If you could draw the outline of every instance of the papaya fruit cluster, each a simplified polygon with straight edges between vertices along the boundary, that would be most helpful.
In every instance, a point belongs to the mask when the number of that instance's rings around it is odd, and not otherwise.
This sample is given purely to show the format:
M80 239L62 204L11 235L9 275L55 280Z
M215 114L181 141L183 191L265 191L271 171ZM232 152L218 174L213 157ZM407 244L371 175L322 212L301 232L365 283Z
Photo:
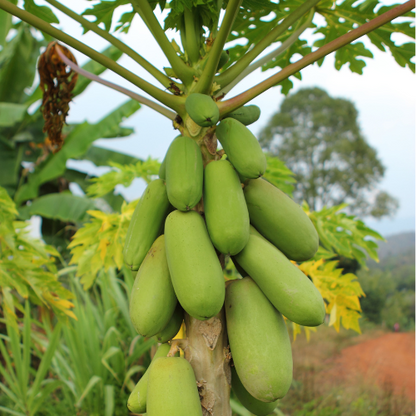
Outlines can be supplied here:
M318 234L308 216L292 199L261 177L266 172L266 158L256 138L246 126L259 112L241 109L220 121L216 128L216 135L227 157L204 164L200 148L194 139L180 135L172 141L159 172L159 178L149 184L137 206L128 229L124 251L125 261L132 270L138 270L130 300L130 314L132 322L138 333L146 337L155 336L161 345L147 373L140 380L130 398L128 405L131 411L156 416L168 414L201 414L195 380L190 364L181 357L166 357L170 347L166 343L176 335L183 321L184 312L199 320L207 320L218 314L224 306L231 354L233 359L232 388L243 405L256 415L268 415L289 389L292 378L292 361L290 341L283 316L300 325L317 326L323 322L325 314L324 300L311 281L293 262L306 260L314 256L319 246ZM219 117L218 108L210 97L192 93L186 101L187 112L197 125L205 127L216 124ZM242 278L226 283L219 258L220 254L231 257ZM183 392L189 385L189 397Z

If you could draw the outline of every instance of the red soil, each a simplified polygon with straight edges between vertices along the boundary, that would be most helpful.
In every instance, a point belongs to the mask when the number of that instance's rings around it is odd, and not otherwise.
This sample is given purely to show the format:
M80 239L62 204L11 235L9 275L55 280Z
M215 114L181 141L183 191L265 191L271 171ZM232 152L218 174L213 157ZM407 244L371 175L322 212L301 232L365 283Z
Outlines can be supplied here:
M348 347L342 350L339 356L334 359L326 373L326 376L337 378L345 379L356 383L362 381L368 383L376 383L381 387L389 386L395 394L404 394L411 400L415 400L415 333L388 333L379 337L365 341L353 346Z

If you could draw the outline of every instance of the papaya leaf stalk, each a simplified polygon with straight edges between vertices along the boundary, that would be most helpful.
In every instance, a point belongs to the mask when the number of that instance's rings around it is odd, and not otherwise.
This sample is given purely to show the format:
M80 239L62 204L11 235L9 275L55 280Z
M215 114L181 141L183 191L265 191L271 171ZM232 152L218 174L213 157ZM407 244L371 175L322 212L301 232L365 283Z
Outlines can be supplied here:
M223 48L239 10L242 0L230 0L227 6L224 18L217 36L215 39L206 64L202 74L197 84L194 92L205 93L209 93L213 82Z
M308 0L301 6L287 17L266 36L239 60L233 65L221 74L216 77L215 80L223 89L226 86L241 74L250 64L258 56L292 25L311 9L315 7L320 0Z
M287 39L278 47L262 58L256 61L251 64L241 72L239 76L235 78L232 82L218 92L216 96L220 96L226 94L236 85L243 79L254 71L285 52L289 48L298 40L300 36L310 25L312 21L314 14L314 10L315 9L311 10L308 18L306 22L298 29L294 31L291 36Z
M125 88L111 82L103 79L94 74L91 73L80 67L66 57L62 52L58 45L56 48L59 55L62 60L75 72L91 80L106 86L112 89L120 92L158 112L171 120L175 120L176 114L168 109L152 101L145 97L135 93Z
M296 62L287 66L276 74L262 82L231 99L218 103L221 117L242 106L270 88L278 84L287 78L309 65L321 59L327 55L348 44L383 25L404 14L412 10L415 6L415 0L409 0L409 1L386 12L357 28L343 35L323 46Z
M55 0L45 0L51 5L82 25L86 29L90 30L109 42L111 44L131 58L141 66L148 72L166 88L171 87L172 80L169 78L150 63L134 50L117 38L101 28L93 22L91 22L59 2Z
M104 55L91 48L69 35L47 23L33 14L19 8L7 0L0 0L0 8L24 21L55 38L79 51L109 69L121 76L147 93L165 105L171 108L177 112L181 111L184 106L184 98L172 95L163 91L141 78Z
M140 16L158 43L168 60L174 72L185 85L189 85L193 81L194 71L191 67L187 66L177 54L154 14L152 9L147 0L133 0L133 7Z

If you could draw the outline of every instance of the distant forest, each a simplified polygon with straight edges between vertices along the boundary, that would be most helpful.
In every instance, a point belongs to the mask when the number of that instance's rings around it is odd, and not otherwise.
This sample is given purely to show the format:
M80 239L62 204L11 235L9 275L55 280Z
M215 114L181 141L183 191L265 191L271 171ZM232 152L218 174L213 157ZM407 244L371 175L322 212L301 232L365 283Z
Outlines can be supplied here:
M380 262L368 261L369 270L360 270L357 275L366 295L361 301L364 318L376 324L381 324L389 329L393 329L394 324L398 323L402 331L415 329L415 232L393 235L387 238L387 242L379 243L379 252Z

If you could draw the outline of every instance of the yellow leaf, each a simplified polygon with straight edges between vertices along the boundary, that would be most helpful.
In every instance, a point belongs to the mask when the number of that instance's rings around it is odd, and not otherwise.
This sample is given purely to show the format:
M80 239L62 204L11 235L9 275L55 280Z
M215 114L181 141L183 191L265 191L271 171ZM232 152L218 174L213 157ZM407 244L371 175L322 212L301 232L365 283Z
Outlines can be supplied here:
M107 248L110 243L107 239L102 239L99 244L98 249L100 252L100 257L102 262L104 262L105 256L106 256Z

